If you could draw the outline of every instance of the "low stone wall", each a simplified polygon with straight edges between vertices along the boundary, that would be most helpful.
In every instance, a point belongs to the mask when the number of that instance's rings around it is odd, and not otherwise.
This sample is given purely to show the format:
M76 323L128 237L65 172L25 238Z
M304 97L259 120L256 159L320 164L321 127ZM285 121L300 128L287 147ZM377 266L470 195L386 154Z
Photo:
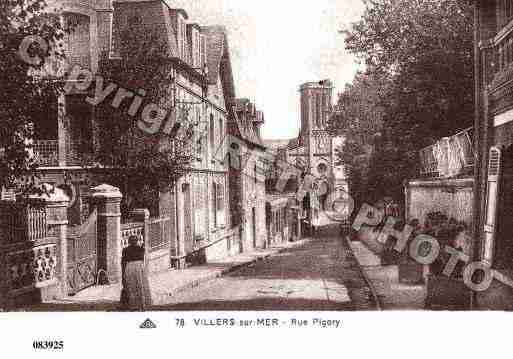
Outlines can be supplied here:
M48 238L37 243L20 243L9 246L0 246L0 308L8 309L20 306L39 303L59 296L58 279L56 274L57 270L57 256L58 258L56 239L52 238Z
M406 220L418 219L423 223L428 213L435 212L441 212L450 218L454 218L459 221L463 221L469 225L472 223L473 193L473 184L474 182L472 178L464 179L415 180L408 183L405 187L405 200Z

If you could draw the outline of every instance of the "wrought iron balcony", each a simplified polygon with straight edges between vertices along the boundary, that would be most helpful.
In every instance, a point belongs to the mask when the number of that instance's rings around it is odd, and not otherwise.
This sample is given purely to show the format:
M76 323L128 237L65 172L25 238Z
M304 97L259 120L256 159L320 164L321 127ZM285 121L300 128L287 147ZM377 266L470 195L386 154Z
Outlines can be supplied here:
M420 167L420 173L423 177L442 178L456 177L462 175L467 175L471 174L474 167L475 160L473 144L473 128L469 128L453 136L444 138L434 144L419 151Z
M59 162L59 147L58 140L36 140L34 142L33 149L36 162L40 167L57 167L62 165L71 166L79 166L83 164L84 156L90 153L90 148L82 141L67 141L66 147L65 162L64 164Z
M33 146L35 158L39 166L44 167L54 167L59 166L59 159L58 140L35 140Z

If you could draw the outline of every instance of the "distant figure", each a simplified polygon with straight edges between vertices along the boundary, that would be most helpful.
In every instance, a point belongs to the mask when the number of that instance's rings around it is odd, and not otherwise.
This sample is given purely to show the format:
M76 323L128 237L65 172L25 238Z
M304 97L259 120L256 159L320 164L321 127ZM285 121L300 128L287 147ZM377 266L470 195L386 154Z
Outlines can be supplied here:
M128 241L129 246L122 251L122 283L121 304L124 309L132 311L147 311L152 304L151 294L148 277L145 268L144 260L145 250L139 245L137 236L130 236Z

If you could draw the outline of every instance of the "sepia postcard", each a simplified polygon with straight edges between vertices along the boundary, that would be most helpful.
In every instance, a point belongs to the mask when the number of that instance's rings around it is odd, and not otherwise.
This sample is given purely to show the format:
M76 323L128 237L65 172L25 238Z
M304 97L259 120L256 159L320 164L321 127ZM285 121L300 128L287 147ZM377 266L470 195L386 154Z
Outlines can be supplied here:
M0 337L12 346L7 353L35 356L74 355L152 355L172 347L174 355L254 356L261 352L247 349L264 339L277 355L296 357L394 355L427 355L427 343L438 342L437 351L466 357L495 355L500 345L486 350L488 341L499 342L513 322L509 312L513 311L513 0L320 0L316 1L174 0L0 0Z

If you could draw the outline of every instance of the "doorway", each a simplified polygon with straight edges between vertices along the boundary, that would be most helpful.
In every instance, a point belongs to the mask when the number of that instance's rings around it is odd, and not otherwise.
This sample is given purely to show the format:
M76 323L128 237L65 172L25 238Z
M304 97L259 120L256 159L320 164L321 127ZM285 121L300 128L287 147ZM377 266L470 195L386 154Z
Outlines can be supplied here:
M185 254L187 255L193 252L193 237L192 218L191 195L191 190L189 184L185 184L182 186L182 190L184 205L184 222L183 226L184 230L183 232L184 234L183 238L185 250Z

